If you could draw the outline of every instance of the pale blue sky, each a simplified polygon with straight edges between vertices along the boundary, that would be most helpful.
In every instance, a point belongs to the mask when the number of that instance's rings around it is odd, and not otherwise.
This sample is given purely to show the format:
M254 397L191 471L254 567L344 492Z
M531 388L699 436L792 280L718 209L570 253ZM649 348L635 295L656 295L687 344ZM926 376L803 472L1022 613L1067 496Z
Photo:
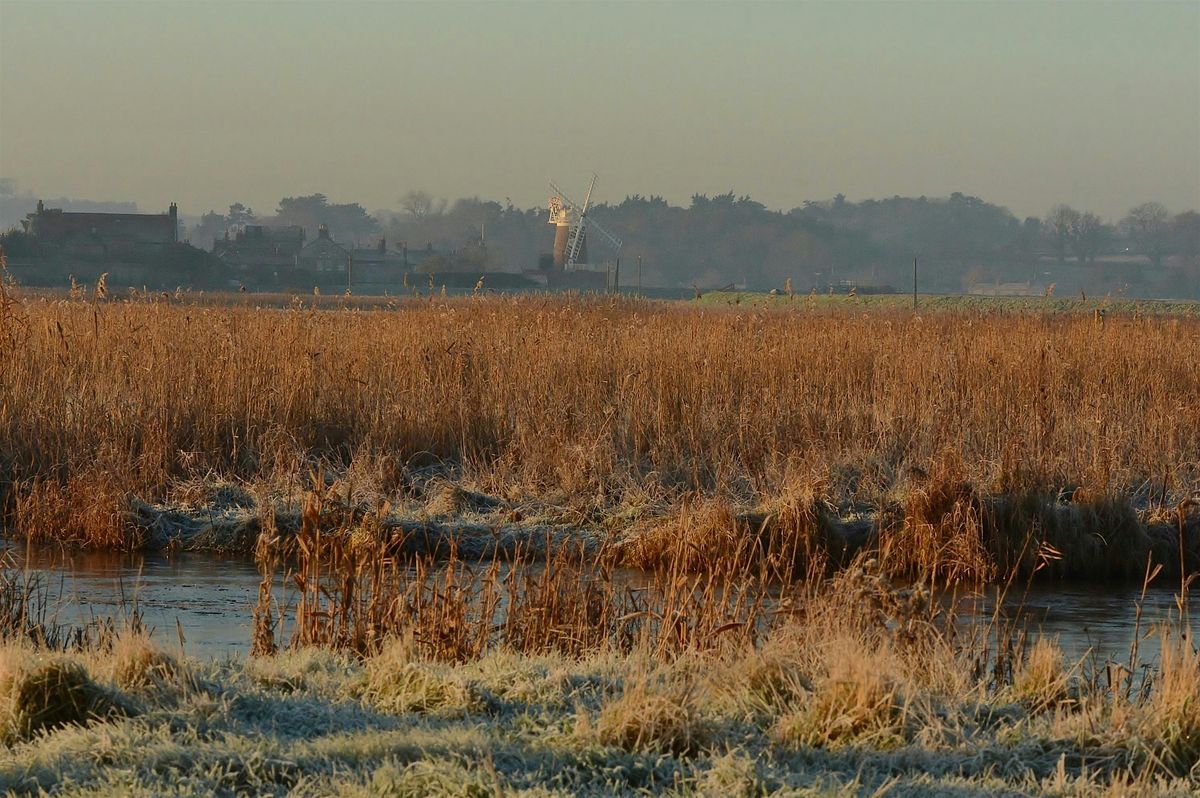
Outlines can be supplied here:
M685 204L692 193L736 190L780 209L843 192L851 198L969 192L1008 206L1018 215L1041 214L1061 200L1113 219L1133 204L1156 198L1175 210L1200 206L1200 1L1125 3L1085 2L608 3L90 2L0 0L0 173L41 194L131 200L150 210L178 201L184 213L195 214L239 200L269 212L281 196L322 191L335 200L389 208L408 189L425 188L440 196L477 195L529 205L544 203L548 178L580 191L588 175L599 172L601 199L655 193Z

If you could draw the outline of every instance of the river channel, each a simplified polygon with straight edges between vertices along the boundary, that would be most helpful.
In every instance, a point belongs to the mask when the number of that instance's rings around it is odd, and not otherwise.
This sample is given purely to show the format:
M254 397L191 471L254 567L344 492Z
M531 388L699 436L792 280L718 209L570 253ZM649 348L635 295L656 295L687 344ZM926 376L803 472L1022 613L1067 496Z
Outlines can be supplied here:
M50 603L50 620L61 625L84 625L96 619L125 617L136 608L144 624L165 644L176 648L182 631L184 649L190 654L209 658L244 655L250 646L252 609L258 598L260 575L254 563L244 558L222 558L207 554L127 554L39 549L28 552L15 546L8 551L12 563L37 578ZM1019 608L1027 632L1057 637L1069 659L1088 658L1126 660L1137 629L1137 606L1142 592L1140 584L1083 585L1069 584L1036 585L1027 591L1012 589L1004 604L1010 611ZM1178 586L1164 583L1149 588L1142 603L1141 632L1146 637L1141 650L1151 659L1157 649L1157 635L1147 632L1156 624L1176 618ZM960 596L956 606L961 619L968 623L973 614L991 615L995 592L993 588L976 595ZM276 600L284 607L294 602L294 591L276 579ZM1190 627L1192 637L1200 633L1200 612L1193 612Z

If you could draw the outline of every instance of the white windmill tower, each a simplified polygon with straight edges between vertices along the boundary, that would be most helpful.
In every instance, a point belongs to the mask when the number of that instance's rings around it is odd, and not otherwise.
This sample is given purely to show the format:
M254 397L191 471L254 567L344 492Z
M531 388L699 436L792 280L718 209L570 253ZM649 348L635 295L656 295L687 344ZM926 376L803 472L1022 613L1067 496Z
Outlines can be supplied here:
M550 187L555 193L549 199L549 223L555 225L556 229L553 255L555 268L571 271L586 263L586 237L588 232L595 231L614 250L614 257L618 256L623 243L620 239L610 233L587 215L597 177L593 176L582 206L574 202L554 183L550 181Z

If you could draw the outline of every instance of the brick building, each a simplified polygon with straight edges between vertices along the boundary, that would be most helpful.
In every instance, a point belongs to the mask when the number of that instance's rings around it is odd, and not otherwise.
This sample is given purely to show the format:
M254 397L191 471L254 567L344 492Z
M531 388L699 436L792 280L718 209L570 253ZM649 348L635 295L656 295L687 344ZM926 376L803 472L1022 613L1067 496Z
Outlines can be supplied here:
M22 224L25 232L33 236L40 250L59 251L67 254L104 259L139 259L157 254L178 243L178 219L177 206L172 202L167 213L158 214L102 213L80 213L45 207L43 202L39 200L36 211L27 215Z
M273 228L260 225L247 225L242 229L215 241L211 252L236 271L275 275L296 270L298 255L304 246L306 237L304 229L299 226Z

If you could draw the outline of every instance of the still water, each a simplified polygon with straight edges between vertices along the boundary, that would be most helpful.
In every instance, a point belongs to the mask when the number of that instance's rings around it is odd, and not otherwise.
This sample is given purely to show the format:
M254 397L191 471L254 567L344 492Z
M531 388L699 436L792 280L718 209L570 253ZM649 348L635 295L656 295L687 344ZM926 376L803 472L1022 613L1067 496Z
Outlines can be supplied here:
M52 621L65 625L83 625L95 619L121 618L135 608L162 643L175 647L181 629L187 653L200 656L220 657L247 653L250 644L252 609L257 601L260 576L254 564L245 558L219 558L209 554L120 554L11 548L8 553L14 562L39 578L49 596ZM1141 585L1055 585L1039 585L1026 592L1013 588L1004 603L1011 612L1020 606L1027 631L1057 637L1069 659L1088 658L1125 660L1135 636L1137 604L1141 596ZM1164 582L1149 589L1142 604L1142 636L1155 624L1178 617L1176 598L1178 588ZM959 596L956 604L960 617L968 621L974 615L991 616L994 594ZM276 599L284 608L294 604L294 592L276 578ZM1152 659L1157 649L1157 635L1152 634L1141 646L1146 657ZM1193 640L1200 631L1200 610L1198 606L1190 625Z

